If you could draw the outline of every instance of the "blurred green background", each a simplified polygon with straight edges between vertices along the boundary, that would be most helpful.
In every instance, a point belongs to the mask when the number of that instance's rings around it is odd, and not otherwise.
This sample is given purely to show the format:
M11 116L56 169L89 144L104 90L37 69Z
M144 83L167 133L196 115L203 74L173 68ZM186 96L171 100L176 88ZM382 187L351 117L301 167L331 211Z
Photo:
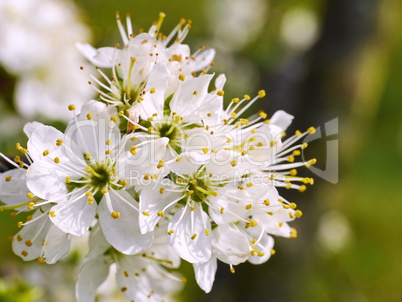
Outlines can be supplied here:
M179 301L362 301L402 301L402 225L400 217L402 212L401 175L402 125L401 121L402 79L402 2L398 0L284 0L205 0L191 1L179 0L163 1L159 0L141 1L76 0L81 19L90 27L93 34L92 44L99 47L121 42L115 22L114 12L131 13L134 30L147 29L161 10L167 14L161 31L169 32L181 18L192 19L193 26L186 40L194 52L201 45L218 50L213 71L226 74L228 80L225 91L227 99L245 94L255 95L258 90L266 88L267 98L255 107L262 108L270 114L282 108L296 117L289 132L313 126L324 128L326 122L338 118L339 133L325 136L311 143L306 155L318 158L317 167L324 171L329 140L339 144L339 179L331 178L332 183L306 170L304 174L315 178L315 185L302 194L284 190L283 196L297 203L305 215L293 224L298 230L298 239L277 238L275 248L277 252L267 263L257 266L245 264L237 266L235 274L231 274L227 265L220 266L212 292L206 296L195 284L192 269L189 265L182 265L189 282L179 297ZM44 294L49 289L16 282L22 271L22 261L12 254L7 238L16 232L16 221L4 212L0 214L0 301L53 301ZM23 140L19 131L24 121L13 114L12 99L13 78L1 69L0 104L1 133L0 146L5 154L12 155L14 142ZM11 115L15 118L11 127L17 131L10 136L4 120ZM30 291L31 298L11 299ZM61 263L47 268L56 273ZM68 278L73 279L75 271L70 269Z

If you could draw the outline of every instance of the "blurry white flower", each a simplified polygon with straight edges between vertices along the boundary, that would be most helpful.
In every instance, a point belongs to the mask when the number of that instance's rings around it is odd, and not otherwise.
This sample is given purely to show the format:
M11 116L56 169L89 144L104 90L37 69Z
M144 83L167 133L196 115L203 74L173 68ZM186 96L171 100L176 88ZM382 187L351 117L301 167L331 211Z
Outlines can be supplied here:
M117 266L116 277L120 292L130 301L146 301L157 302L162 301L180 288L185 279L180 278L165 270L165 267L170 269L179 267L180 259L170 247L167 242L166 231L166 221L157 226L155 233L155 238L152 246L140 254L128 256L120 253L113 249L104 238L98 224L91 230L89 242L90 247L90 251L81 269L77 283L76 292L78 302L88 302L95 301L95 294L97 289L105 280L109 273L109 267L115 262Z
M156 63L162 63L166 66L167 72L167 81L164 93L165 98L175 91L179 83L179 74L190 77L196 73L209 67L214 57L215 53L213 49L206 50L202 47L192 54L188 45L182 43L191 28L191 21L182 20L168 36L163 35L160 31L165 15L160 13L158 21L153 24L147 33L142 33L135 35L132 30L130 16L127 16L127 30L123 27L119 14L117 14L117 22L124 45L123 49L108 47L96 49L88 44L76 44L81 53L96 66L106 68L112 68L113 72L113 77L111 81L98 69L100 73L106 81L106 87L97 81L102 87L103 92L99 97L105 102L114 105L122 106L121 109L141 101L141 99L148 90L144 89L153 68Z
M82 104L93 94L86 84L86 77L80 72L79 67L84 63L74 45L78 41L87 41L89 37L89 31L78 19L76 9L73 3L67 0L5 0L0 2L0 45L0 63L10 73L17 77L15 99L18 111L25 117L42 116L55 120L69 120L69 115L66 106L73 100L78 104Z

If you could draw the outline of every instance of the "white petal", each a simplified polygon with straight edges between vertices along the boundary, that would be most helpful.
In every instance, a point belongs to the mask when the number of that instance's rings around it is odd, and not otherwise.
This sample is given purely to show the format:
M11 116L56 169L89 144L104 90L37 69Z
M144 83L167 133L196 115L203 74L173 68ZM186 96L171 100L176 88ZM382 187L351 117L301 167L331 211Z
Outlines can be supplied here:
M178 116L183 116L186 122L198 122L205 116L199 116L197 110L200 106L204 105L204 99L208 92L208 86L213 76L214 75L203 75L196 78L191 78L182 82L173 97L170 103L170 108L172 112L176 112Z
M138 190L150 184L150 181L144 181L144 174L155 175L159 175L163 177L169 172L157 167L159 162L164 156L166 150L166 146L168 142L168 138L161 138L152 140L148 140L142 136L138 136L134 143L129 139L125 147L125 151L119 154L118 172L120 179L127 179L129 184L135 186ZM130 153L130 148L141 143L145 143L136 149L136 154L134 155Z
M26 134L29 139L35 129L40 126L43 126L43 124L39 122L33 121L35 122L30 122L24 125L24 126L23 130L25 134Z
M103 232L108 242L115 248L121 252L128 255L136 254L151 246L153 238L153 233L151 232L143 235L141 234L138 220L139 220L138 212L131 206L127 204L127 202L132 205L138 207L138 204L130 194L124 191L110 191L113 210L120 213L120 217L116 219L112 218L109 209L107 205L106 196L103 197L99 205L98 211L99 215L99 221Z
M161 218L158 214L160 211L164 211L164 213L169 213L173 208L178 201L182 194L175 192L171 192L168 190L177 188L172 181L163 179L156 186L152 185L146 187L141 191L140 196L140 212L139 221L141 229L141 233L144 234L154 230L155 226ZM174 200L178 200L168 208L163 210L168 205L174 201ZM142 214L146 211L147 215ZM162 194L161 190L165 190Z
M211 291L215 278L215 276L217 268L217 261L216 257L212 254L211 259L204 263L197 263L193 264L196 280L201 289L202 289L206 292L204 293L208 293Z
M279 110L274 113L270 120L270 124L278 126L283 131L285 131L291 123L294 117L291 115L285 112L286 111Z
M268 234L264 234L256 247L260 250L259 251L263 253L263 256L250 256L248 260L250 263L255 264L261 264L267 261L271 256L271 250L273 249L274 243L274 239L270 236Z
M46 214L42 216L42 217L28 224L22 228L14 238L12 245L13 252L24 260L29 261L41 257L42 245L42 241L44 240L48 230L51 223ZM33 219L34 219L41 215L41 211L37 210L33 215ZM31 241L31 243L28 242Z
M250 254L251 250L246 236L239 231L232 229L229 224L225 224L217 227L213 230L213 239L212 246L214 254L219 260L228 264L237 265L247 260Z
M95 216L97 207L96 203L90 204L88 202L88 196L82 196L74 192L69 199L62 202L52 207L51 212L54 212L54 216L50 214L50 218L54 224L64 232L77 236L81 236L85 234L92 223Z
M91 302L95 301L95 297L97 288L105 281L109 273L109 268L112 262L110 256L103 256L95 258L86 260L80 270L76 286L76 297L78 302Z
M147 93L143 96L144 100L140 103L141 111L141 117L144 119L151 117L156 113L160 116L163 116L164 102L164 97L168 82L168 72L164 64L159 63L154 66L150 75L145 89L148 93ZM155 89L155 93L149 93L149 92L152 88Z
M29 199L27 198L26 194L30 192L26 184L26 169L12 169L0 174L0 201L5 203L5 204L10 206L12 205L16 205L28 202ZM6 180L7 177L11 177L11 180L7 181Z
M191 211L188 205L187 207L176 212L170 222L168 230L174 230L173 234L169 235L169 241L171 245L181 258L191 263L199 263L206 262L211 256L211 235L206 235L206 229L211 230L209 218L207 214L202 210L201 206L197 206L195 210Z
M66 174L61 174L66 172L61 169L57 169L56 164L53 165L42 162L33 162L26 172L26 178L27 186L32 193L41 198L49 200L53 198L67 194L67 189L65 181Z
M64 148L56 145L56 140L64 140L64 134L56 129L50 126L41 125L37 125L35 129L32 133L29 140L27 145L28 147L30 157L35 161L52 161L55 157L59 157L62 161L61 157L65 156L63 150ZM50 152L48 156L43 156L43 153L46 149Z
M89 258L93 258L98 257L102 255L110 248L110 244L107 241L102 231L99 223L97 223L91 230L89 237L89 252L87 256Z
M215 56L215 50L213 49L209 49L205 50L195 57L196 60L195 61L196 63L193 68L195 72L201 70L206 67L211 63Z
M43 250L42 248L43 256L42 256L46 261L46 263L51 264L55 263L63 256L68 253L70 246L70 235L67 234L61 231L59 228L52 224L50 227L45 239L43 243Z
M169 167L172 171L173 172L181 174L191 174L195 172L200 166L208 162L209 158L209 155L201 153L201 152L194 151L192 152L187 152L180 154L180 160L176 161L172 161L172 162L168 164Z

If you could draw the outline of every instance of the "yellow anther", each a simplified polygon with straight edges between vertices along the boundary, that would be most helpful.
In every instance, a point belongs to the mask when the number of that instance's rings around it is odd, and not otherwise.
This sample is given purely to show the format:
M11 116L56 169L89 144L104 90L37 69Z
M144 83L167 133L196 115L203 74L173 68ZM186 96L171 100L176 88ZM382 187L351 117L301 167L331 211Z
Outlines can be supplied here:
M290 209L290 206L286 204L284 204L281 206L285 209Z
M22 257L23 255L25 258L28 254L28 252L24 250L21 252Z
M122 110L118 112L118 116L120 117L124 115L124 111Z
M111 150L107 150L106 149L105 154L108 155L112 154L112 151Z
M65 181L67 184L71 183L71 177L67 176Z
M191 195L195 192L192 190L190 190L187 192L189 196L190 195Z
M13 162L19 163L21 159L20 158L19 156L15 156L13 160L15 161ZM19 150L19 149L18 148L18 150Z
M220 209L220 214L223 214L225 209L226 208L222 207Z
M180 74L178 78L180 79L178 80L184 81L186 77L184 76L186 75Z
M298 156L301 155L301 154L300 150L295 150L292 152L294 156Z
M56 142L56 146L61 146L63 144L63 140L61 139L57 139Z
M90 113L89 112L86 116L87 119L90 120L93 118L92 114Z
M302 215L303 214L302 211L298 210L296 210L295 214L296 218L300 218Z
M270 147L274 147L277 143L276 141L271 141L270 143Z
M210 117L212 116L212 113L207 113L207 116Z
M193 94L193 95L197 95L198 93L198 91L194 91Z
M33 245L32 241L30 240L26 240L25 243L25 245L29 247Z
M7 182L11 181L12 177L13 176L7 176L5 179L6 183Z
M120 212L117 212L115 211L111 213L111 217L114 219L118 219L120 216Z
M23 240L24 239L20 236L22 235L17 235L17 239L19 242Z
M270 204L270 203L269 199L266 199L263 201L264 205L269 206Z
M232 267L231 269L230 267L230 272L234 274L235 273L235 269Z
M207 228L204 230L207 237L208 235L209 237L210 233L209 229L207 229Z
M30 199L34 198L34 194L30 192L31 193L27 193L26 196Z
M297 204L293 202L289 204L290 208L292 209L296 209L297 205Z
M197 234L193 234L191 237L192 240L195 240L197 236Z
M42 155L43 153L43 156L46 156L50 153L49 150L44 150L46 151L43 151Z
M22 148L20 144L21 143L16 143L15 147L18 151L19 150Z
M172 235L174 233L174 229L171 230L167 232L168 235Z
M314 183L314 179L312 178L310 178L310 185L313 185Z
M250 96L246 94L245 96L244 94L244 99L248 101L252 98Z
M294 156L288 156L287 159L288 162L294 162L295 160Z
M91 196L94 194L91 192L86 192L85 195L87 196Z
M301 147L301 149L306 149L308 147L308 143L303 143Z
M144 100L144 98L140 96L140 98L139 96L137 100L139 104L140 103Z
M184 277L182 277L180 281L182 282L180 283L187 283L187 279Z
M183 181L184 180L180 177L179 178L178 177L176 181L178 182L176 183L182 183Z
M252 187L253 185L253 183L246 183L247 188L248 187Z
M297 170L295 169L291 169L290 171L290 175L293 176L297 175Z
M252 227L254 227L258 225L258 222L252 219L249 219L249 225Z
M237 118L237 114L235 112L231 112L231 117L232 119L236 119Z
M238 166L236 165L238 164L236 160L232 160L231 163L232 167Z
M117 122L117 117L113 115L113 116L110 117L110 120L114 122Z
M110 139L106 140L106 145L110 145L112 141L113 140Z
M102 189L101 192L103 194L105 194L109 192L105 189Z
M183 139L186 139L190 136L188 134L184 134L183 137Z
M261 99L262 98L266 96L266 94L265 90L262 90L258 91L258 95Z
M90 153L86 154L85 157L86 159L90 159L92 156L92 154Z
M95 199L95 198L91 196L90 198L89 196L87 202L88 200L88 204L93 204L93 203Z
M238 98L233 98L231 101L234 103L237 103L241 100Z
M299 192L303 192L308 188L304 185L301 185L299 189Z
M194 207L190 206L190 211L195 211L196 207Z
M266 119L267 118L267 114L263 111L261 111L260 110L259 115L262 119Z
M277 252L273 249L271 249L270 252L271 255L275 255L276 253Z
M39 262L37 263L44 264L45 263L45 259L43 257L39 257L37 261Z
M313 127L311 127L307 129L307 132L310 134L314 134L316 131L317 130Z
M141 213L145 216L150 216L150 213L145 211L144 211Z
M164 212L162 211L160 211L156 214L160 217L164 217Z
M245 208L246 210L250 210L252 208L252 204L247 204Z
M127 185L128 181L124 179L125 180L121 180L120 183L123 187Z
M166 189L162 187L159 189L159 193L162 194L163 194L165 190Z
M21 148L20 151L22 154L25 154L29 151L27 149L23 148Z
M56 217L56 215L55 211L50 211L49 214L51 217Z
M274 180L276 178L275 174L271 174L269 178L270 180Z
M273 212L265 212L269 215L272 216L273 214Z
M218 97L219 96L223 96L224 95L224 91L221 90L217 92Z
M153 94L157 91L156 90L155 88L151 88L150 91L151 94Z
M291 228L291 230L289 238L297 238L297 234L298 234L296 229L295 228Z
M22 221L21 221L17 223L17 227L20 228L22 227L23 223Z
M68 110L72 111L76 110L76 106L74 104L70 104L69 106L68 104Z
M202 149L203 153L206 154L209 152L209 149L205 147L203 148Z

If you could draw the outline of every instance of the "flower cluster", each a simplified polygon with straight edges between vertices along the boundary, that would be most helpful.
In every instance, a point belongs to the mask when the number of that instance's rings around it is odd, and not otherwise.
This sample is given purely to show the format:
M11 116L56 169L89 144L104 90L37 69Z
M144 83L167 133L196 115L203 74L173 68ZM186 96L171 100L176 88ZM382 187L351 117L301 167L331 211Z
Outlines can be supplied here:
M261 111L247 119L241 115L266 93L262 90L254 97L233 98L228 106L224 106L225 75L214 76L208 72L213 64L214 50L202 47L193 53L183 42L191 26L191 21L183 19L167 37L159 31L165 14L161 14L147 33L133 34L129 15L124 28L118 14L117 21L124 45L97 49L89 45L77 44L82 53L96 68L97 76L90 73L91 83L100 98L88 102L78 110L72 103L68 108L72 113L72 118L64 132L37 122L27 124L24 129L29 139L26 148L17 143L16 147L25 157L15 156L14 161L2 156L17 168L0 174L0 200L5 203L0 209L33 212L17 225L22 229L12 239L13 251L25 260L37 259L41 263L53 264L69 251L71 236L82 236L89 233L89 252L80 271L76 291L78 301L94 301L97 287L107 278L111 264L117 265L116 279L122 294L130 301L159 301L176 291L186 279L172 270L179 267L181 259L192 263L198 284L206 293L212 289L218 260L227 264L233 273L235 266L246 261L256 264L264 263L275 253L273 236L294 238L298 233L287 224L302 215L301 211L279 194L277 187L297 189L302 192L314 179L297 176L297 168L314 164L315 160L297 160L308 145L301 140L316 131L312 127L303 133L299 131L282 142L283 135L294 117L279 110L270 119Z

